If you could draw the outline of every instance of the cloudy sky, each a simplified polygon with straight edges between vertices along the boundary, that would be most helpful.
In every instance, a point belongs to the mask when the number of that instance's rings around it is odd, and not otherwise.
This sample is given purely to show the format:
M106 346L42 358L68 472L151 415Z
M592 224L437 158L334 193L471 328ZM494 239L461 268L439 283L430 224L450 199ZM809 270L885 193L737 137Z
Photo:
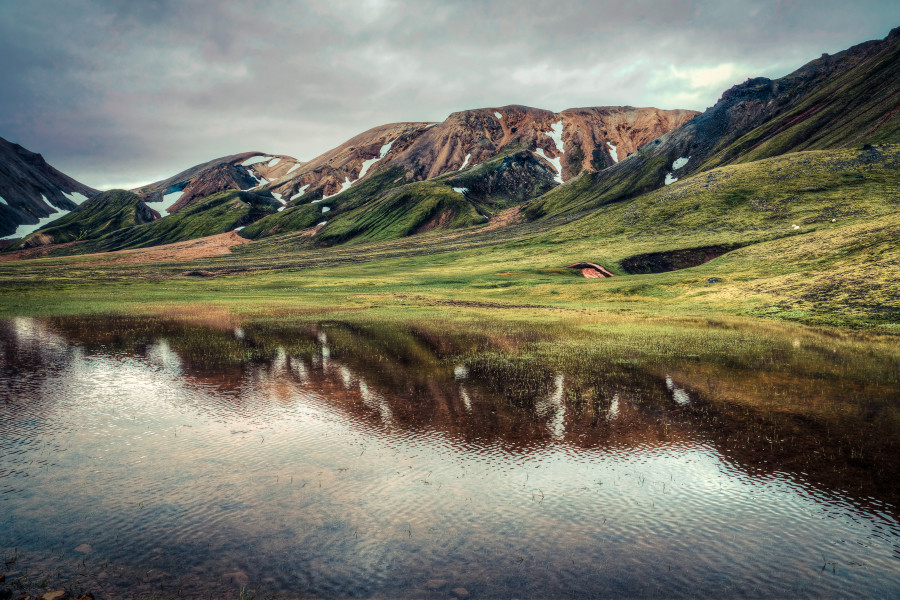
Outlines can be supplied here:
M900 21L898 0L728 0L599 0L583 2L520 0L485 1L451 0L262 0L234 2L223 0L0 0L0 135L42 154L56 167L93 187L131 186L163 178L211 158L249 150L286 154L307 160L372 126L399 121L437 121L460 109L522 104L558 111L574 106L623 105L702 109L712 105L724 89L751 76L780 77L824 52L833 53L865 40L885 37Z

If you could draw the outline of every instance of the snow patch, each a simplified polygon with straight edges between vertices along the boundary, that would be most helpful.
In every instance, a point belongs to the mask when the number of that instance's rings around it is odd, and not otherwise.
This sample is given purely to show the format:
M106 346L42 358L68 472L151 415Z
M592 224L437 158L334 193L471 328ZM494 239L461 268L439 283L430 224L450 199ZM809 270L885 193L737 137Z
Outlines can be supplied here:
M273 167L277 165L281 160L281 158L279 157L274 157L268 164L269 167Z
M331 210L330 207L326 206L322 206L322 213L325 213L330 211Z
M545 151L541 148L537 148L536 151L537 154L548 161L553 165L557 172L557 174L553 179L558 183L563 183L561 175L561 158L551 158L546 155Z
M463 194L467 193L470 189L463 187L453 187L452 189L456 192Z
M68 214L71 211L62 210L57 208L56 212L47 217L39 218L38 223L34 224L23 224L18 226L13 234L0 238L0 240L23 238L52 222ZM41 194L43 201L52 207L45 196Z
M561 119L560 121L551 125L552 132L545 132L554 142L558 151L561 153L564 153L563 141L562 142L563 127L563 123Z
M324 200L335 196L350 188L352 186L352 182L349 179L349 177L345 177L345 181L341 185L341 189L334 194L328 195L323 196L322 200Z
M289 174L295 170L301 167L301 163L296 163L289 169L285 175Z
M667 173L665 178L664 185L669 185L677 181L678 179L679 178L673 177L671 173Z
M287 207L285 204L277 209L277 212L280 212L286 209Z
M436 126L440 124L441 123L431 123L425 127L425 129L429 129Z
M691 157L682 157L675 160L672 165L672 170L677 170L681 168L686 165L690 158Z
M241 226L236 228L232 231L239 231L243 229L244 229L245 226Z
M248 167L254 164L267 161L271 158L270 156L258 155L247 159L241 163L241 166Z
M610 150L610 154L612 159L613 159L614 163L618 163L619 161L617 154L617 146L610 143L612 142L607 141L606 143Z
M88 197L78 192L74 192L68 193L64 191L60 190L63 195L71 201L79 205L83 202L88 199Z
M322 226L326 225L328 221L323 221L319 223L318 226Z
M9 206L8 202L1 196L0 197L0 204L3 204Z
M494 114L497 119L502 119L503 115L499 112L495 111Z
M464 161L462 165L459 170L461 170L465 169L470 159L471 155L471 153L467 153L467 154L464 159Z
M275 192L270 190L270 193L279 201L283 202L283 196L281 193Z
M158 211L162 217L167 214L168 209L175 205L184 193L183 190L178 190L164 195L161 207ZM151 203L151 208L156 209L155 203Z
M303 195L306 191L306 190L310 185L311 184L306 184L299 188L297 193L290 197L289 201L292 201L297 198Z
M380 150L379 156L363 161L360 173L356 181L357 181L363 178L371 166L385 157L391 149L393 143L400 138L395 138L395 139L383 145Z

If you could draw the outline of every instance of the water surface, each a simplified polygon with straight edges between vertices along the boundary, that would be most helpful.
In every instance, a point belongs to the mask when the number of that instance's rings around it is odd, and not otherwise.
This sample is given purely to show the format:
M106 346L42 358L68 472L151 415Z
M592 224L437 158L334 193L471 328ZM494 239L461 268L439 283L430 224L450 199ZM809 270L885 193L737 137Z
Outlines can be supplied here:
M897 596L900 573L898 398L894 358L824 337L725 332L720 339L753 339L759 348L699 354L648 351L654 343L608 345L547 330L469 329L327 322L290 327L218 320L202 323L148 318L94 317L0 320L0 549L7 564L7 587L91 590L100 598L237 597L243 586L257 594L284 597L582 598L600 596ZM634 340L656 340L651 330Z

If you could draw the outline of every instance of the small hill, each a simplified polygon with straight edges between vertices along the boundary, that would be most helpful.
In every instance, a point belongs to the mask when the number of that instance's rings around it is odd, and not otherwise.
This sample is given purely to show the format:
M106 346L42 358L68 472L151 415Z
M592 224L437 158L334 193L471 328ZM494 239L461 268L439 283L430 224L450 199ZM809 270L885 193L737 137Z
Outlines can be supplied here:
M110 190L96 195L75 208L72 212L53 221L21 240L14 248L29 248L46 245L93 239L119 229L151 222L160 218L159 214L147 206L136 194L123 190Z
M84 200L97 194L97 190L83 184L64 174L48 164L42 156L0 137L0 236L22 236L32 232L33 228L16 229L21 225L39 226L39 220L74 210Z
M275 213L283 205L268 194L232 190L218 193L163 218L146 224L122 228L79 246L77 251L81 253L107 251L146 247L184 241L231 231L251 223L266 215Z

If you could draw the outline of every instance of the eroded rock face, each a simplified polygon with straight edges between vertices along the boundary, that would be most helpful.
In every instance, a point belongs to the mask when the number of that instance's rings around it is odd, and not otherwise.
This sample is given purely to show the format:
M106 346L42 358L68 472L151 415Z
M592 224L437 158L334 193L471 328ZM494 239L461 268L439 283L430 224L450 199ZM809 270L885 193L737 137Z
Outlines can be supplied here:
M566 110L559 113L532 107L513 105L503 107L468 110L454 113L441 123L400 123L376 127L357 136L340 146L310 161L270 189L290 198L310 193L312 198L333 195L367 177L381 166L401 166L407 182L426 180L474 166L498 156L502 152L520 150L532 153L537 161L553 172L557 183L567 180L584 170L595 171L608 167L649 141L687 122L697 113L693 111L626 107L598 107ZM618 156L613 156L613 145L618 149Z
M19 145L0 138L0 199L0 237L13 234L19 224L36 224L40 218L48 217L60 211L70 211L75 209L84 199L96 195L99 191L75 180L49 165L41 155L30 151Z
M303 163L292 157L281 155L270 155L259 152L247 152L220 158L192 167L169 178L133 190L146 202L153 204L162 201L166 195L180 193L178 200L165 211L171 213L199 202L216 193L229 190L246 190L267 185L284 177L290 172L300 167Z
M249 174L248 169L228 163L223 163L203 172L188 183L178 201L168 211L174 212L182 208L193 204L218 192L230 190L246 190L258 185L257 181Z

